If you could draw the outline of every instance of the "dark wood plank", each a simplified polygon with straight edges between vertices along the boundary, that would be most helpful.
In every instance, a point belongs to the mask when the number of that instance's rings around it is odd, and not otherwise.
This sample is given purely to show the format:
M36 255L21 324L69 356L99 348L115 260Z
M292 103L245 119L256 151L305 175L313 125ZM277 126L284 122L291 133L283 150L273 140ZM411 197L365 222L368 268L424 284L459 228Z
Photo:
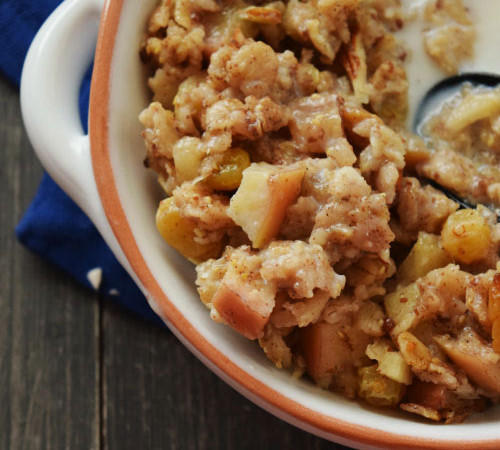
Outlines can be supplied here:
M0 251L0 406L0 449L96 449L100 448L99 417L99 302L95 296L20 246L15 240L14 228L33 196L43 172L33 153L22 127L17 90L5 81L0 79Z
M287 425L249 402L222 382L191 355L168 331L135 318L107 303L102 313L96 296L21 247L15 240L13 229L32 198L42 173L22 128L16 89L0 79L0 205L0 354L0 449L232 449L289 448L322 449L339 447Z
M105 449L231 449L246 450L275 448L320 449L342 448L299 430L279 420L253 404L226 385L190 354L170 332L153 325L139 321L113 306L105 305L103 312L103 393Z

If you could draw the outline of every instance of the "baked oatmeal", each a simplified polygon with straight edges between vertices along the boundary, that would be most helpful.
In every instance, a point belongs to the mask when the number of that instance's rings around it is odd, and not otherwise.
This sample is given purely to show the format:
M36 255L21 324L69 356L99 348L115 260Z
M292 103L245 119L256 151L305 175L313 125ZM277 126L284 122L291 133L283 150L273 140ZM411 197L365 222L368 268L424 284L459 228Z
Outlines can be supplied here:
M430 179L488 206L500 203L498 179L500 91L466 90L428 122L426 142L406 129L408 81L404 63L411 56L405 44L394 35L408 20L398 0L295 0L251 3L239 0L161 0L150 18L140 54L151 73L152 104L140 114L147 151L145 165L156 172L167 197L159 204L156 220L159 232L170 245L196 265L198 291L212 318L257 342L275 366L309 378L322 387L382 407L397 407L435 421L456 422L500 399L500 227L493 212L481 204L475 209L460 209L458 204L427 183ZM433 0L425 3L426 30L421 44L446 74L455 73L463 62L473 56L474 25L461 0Z

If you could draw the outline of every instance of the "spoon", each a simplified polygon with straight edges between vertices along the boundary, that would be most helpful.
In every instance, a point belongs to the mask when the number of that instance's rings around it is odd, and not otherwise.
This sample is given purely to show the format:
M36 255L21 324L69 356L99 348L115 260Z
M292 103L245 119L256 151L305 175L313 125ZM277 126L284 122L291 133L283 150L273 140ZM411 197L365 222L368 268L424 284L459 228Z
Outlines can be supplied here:
M420 103L417 109L413 125L414 132L423 138L427 137L423 131L423 125L430 114L438 110L445 100L447 100L460 91L460 90L466 82L474 87L479 86L495 87L500 85L500 75L487 73L464 73L456 76L449 77L439 82L429 90ZM426 181L435 188L443 192L446 196L459 204L461 208L474 209L477 205L458 196L433 180L427 179ZM499 208L489 207L497 216L497 221L500 222Z
M413 125L415 132L421 136L425 137L421 128L426 118L440 107L445 100L451 98L454 94L458 93L464 84L468 83L474 87L479 86L495 87L500 85L500 75L485 73L465 73L443 79L432 87L423 98L417 109Z

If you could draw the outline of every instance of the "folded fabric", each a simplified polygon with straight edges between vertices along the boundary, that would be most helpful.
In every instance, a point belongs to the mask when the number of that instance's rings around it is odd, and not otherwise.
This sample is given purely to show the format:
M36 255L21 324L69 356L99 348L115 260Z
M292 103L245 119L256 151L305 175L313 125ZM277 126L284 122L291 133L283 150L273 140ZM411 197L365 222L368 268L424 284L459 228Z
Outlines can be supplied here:
M82 283L98 291L104 297L112 300L139 314L143 317L160 323L159 319L149 306L145 298L128 274L117 261L94 226L80 209L49 176L45 174L33 201L16 229L18 239L29 249L67 272ZM23 63L30 44L36 33L45 20L62 0L0 0L0 71L12 82L19 85ZM85 130L87 126L88 101L90 88L91 70L90 68L82 84L80 95L80 113Z

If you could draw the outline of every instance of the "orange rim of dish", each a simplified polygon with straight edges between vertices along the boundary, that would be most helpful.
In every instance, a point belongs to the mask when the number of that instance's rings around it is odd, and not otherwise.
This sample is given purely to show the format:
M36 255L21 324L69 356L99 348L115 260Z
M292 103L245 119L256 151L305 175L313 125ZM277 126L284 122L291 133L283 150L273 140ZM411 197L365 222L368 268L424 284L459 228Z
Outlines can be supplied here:
M458 445L463 449L500 449L500 439L484 440L473 440L465 442L416 437L383 431L365 426L354 424L319 413L279 393L246 372L205 339L167 297L151 273L137 245L120 201L112 169L109 147L109 121L110 79L113 51L123 5L125 0L107 0L103 10L100 26L91 88L89 121L92 165L101 201L108 221L131 267L143 285L155 300L162 313L183 337L188 342L217 368L244 389L258 398L270 409L276 409L304 425L338 438L348 440L359 445L379 446L385 448L410 448L414 449L435 448L454 450Z

